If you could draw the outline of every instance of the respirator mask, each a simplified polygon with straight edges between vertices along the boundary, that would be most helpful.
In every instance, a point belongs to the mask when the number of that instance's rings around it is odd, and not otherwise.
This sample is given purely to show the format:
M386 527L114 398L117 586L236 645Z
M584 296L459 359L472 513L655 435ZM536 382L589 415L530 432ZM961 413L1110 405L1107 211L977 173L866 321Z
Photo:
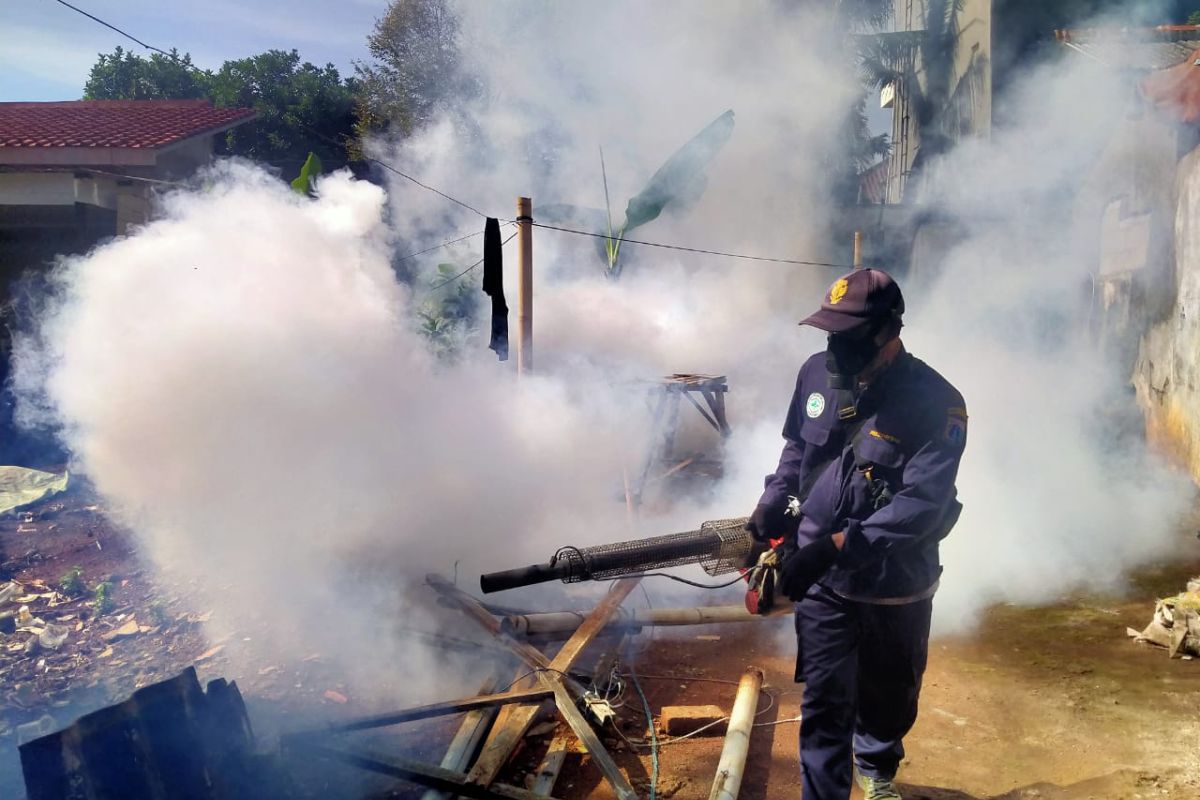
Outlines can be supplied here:
M879 333L889 321L885 319L866 324L845 333L833 333L829 335L826 353L826 367L829 374L829 387L835 390L855 390L857 383L857 377L875 358L882 348L875 342Z

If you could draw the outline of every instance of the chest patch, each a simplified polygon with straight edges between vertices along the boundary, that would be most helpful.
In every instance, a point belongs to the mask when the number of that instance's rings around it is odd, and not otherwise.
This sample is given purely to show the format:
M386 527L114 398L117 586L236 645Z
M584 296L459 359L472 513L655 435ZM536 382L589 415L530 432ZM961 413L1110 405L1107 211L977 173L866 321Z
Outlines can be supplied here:
M824 396L818 392L814 392L807 397L806 406L806 414L811 419L815 419L821 416L825 408L826 402Z

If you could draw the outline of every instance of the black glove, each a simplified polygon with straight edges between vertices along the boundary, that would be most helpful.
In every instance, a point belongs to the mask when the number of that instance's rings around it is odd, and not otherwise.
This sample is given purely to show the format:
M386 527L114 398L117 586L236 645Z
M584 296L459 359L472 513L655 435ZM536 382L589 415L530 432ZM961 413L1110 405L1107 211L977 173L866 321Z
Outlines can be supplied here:
M784 508L759 504L755 509L744 526L754 540L765 543L772 539L777 539L786 535L788 526Z
M833 565L837 558L839 551L831 536L826 536L786 554L780 568L779 593L785 595L794 602L799 602L806 594L811 586L823 576Z

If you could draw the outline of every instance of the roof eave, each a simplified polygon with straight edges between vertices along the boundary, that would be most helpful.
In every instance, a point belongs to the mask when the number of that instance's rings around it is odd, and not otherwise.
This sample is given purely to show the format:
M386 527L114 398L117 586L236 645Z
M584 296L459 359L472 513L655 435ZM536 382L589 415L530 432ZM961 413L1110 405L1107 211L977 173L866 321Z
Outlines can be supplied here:
M193 133L158 147L13 147L0 146L0 166L60 166L155 167L158 156L193 142L198 138L217 135L259 117L256 111L241 118Z

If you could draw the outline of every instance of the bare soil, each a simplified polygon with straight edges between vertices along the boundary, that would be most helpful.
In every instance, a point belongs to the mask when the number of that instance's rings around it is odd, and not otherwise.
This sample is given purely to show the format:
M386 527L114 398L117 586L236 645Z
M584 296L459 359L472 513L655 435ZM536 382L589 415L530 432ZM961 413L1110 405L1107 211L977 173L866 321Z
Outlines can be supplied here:
M1155 598L1176 593L1200 568L1200 547L1195 561L1139 574L1126 597L1078 596L1044 608L995 607L972 635L934 640L918 724L907 740L908 756L900 775L906 797L933 800L1121 800L1200 797L1200 660L1171 660L1164 651L1132 643L1124 629L1145 626ZM128 535L113 526L84 493L39 505L31 519L21 515L0 519L0 582L18 580L33 616L69 627L68 641L59 649L25 653L29 633L0 634L0 798L23 796L16 747L18 727L48 717L56 730L86 711L126 698L134 689L172 676L195 662L206 678L221 676L238 681L263 745L270 748L275 733L334 718L383 710L359 705L332 666L316 656L296 664L267 664L254 675L229 674L225 657L237 641L212 641L205 636L204 614L155 582ZM625 658L634 660L655 719L663 705L692 704L731 706L737 679L748 664L763 668L767 678L741 798L798 797L797 744L799 699L785 619L759 623L682 629L632 639ZM680 799L707 798L723 740L715 734L662 745L656 794ZM420 797L421 790L361 778L348 770L296 764L303 797ZM451 718L394 730L377 738L377 745L436 763L457 725ZM568 756L554 795L562 798L611 797L586 753ZM614 756L643 794L649 793L651 758L605 729ZM545 731L528 738L502 780L522 786L535 770L554 733ZM630 687L618 712L626 736L637 743L647 734L640 699ZM78 565L88 594L65 597L58 580ZM112 583L113 607L97 614L92 590L100 582ZM132 619L138 632L113 638Z

